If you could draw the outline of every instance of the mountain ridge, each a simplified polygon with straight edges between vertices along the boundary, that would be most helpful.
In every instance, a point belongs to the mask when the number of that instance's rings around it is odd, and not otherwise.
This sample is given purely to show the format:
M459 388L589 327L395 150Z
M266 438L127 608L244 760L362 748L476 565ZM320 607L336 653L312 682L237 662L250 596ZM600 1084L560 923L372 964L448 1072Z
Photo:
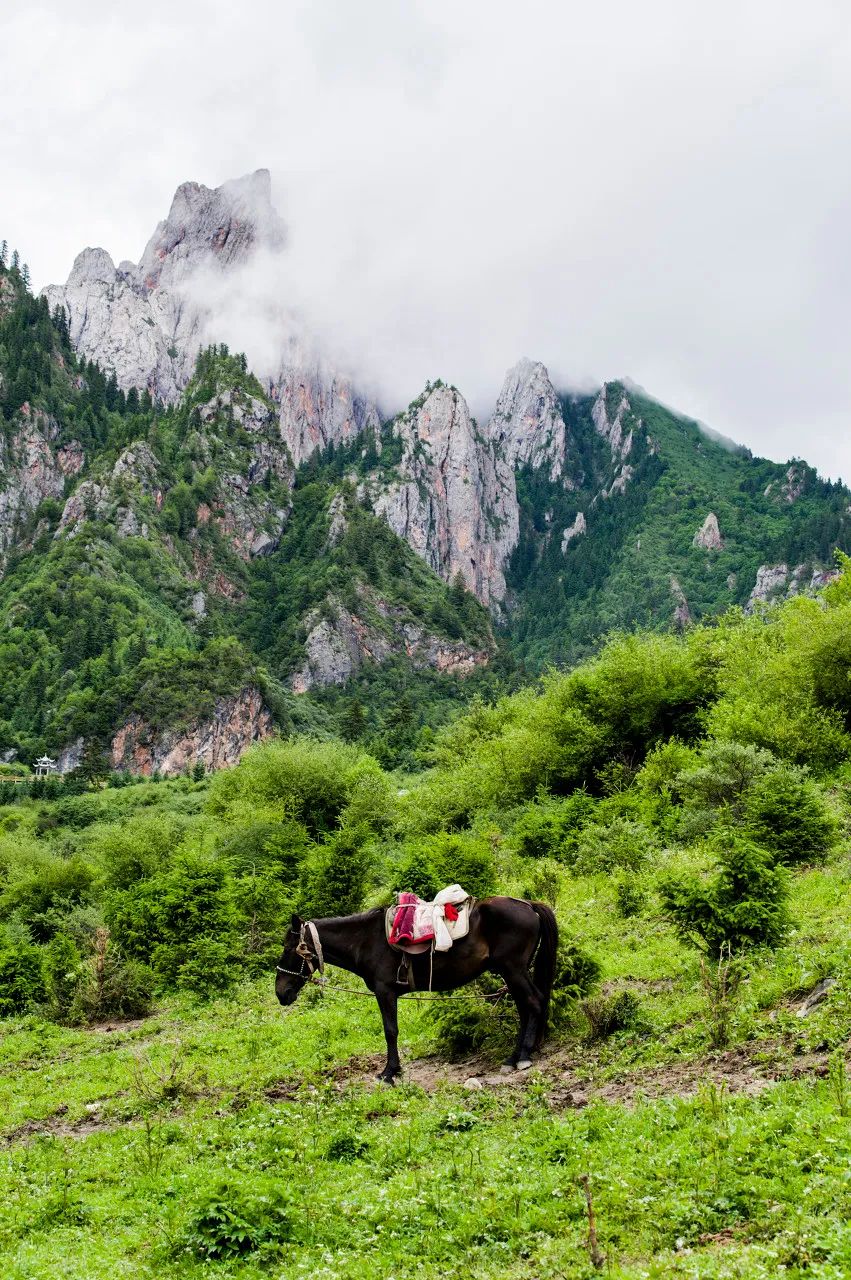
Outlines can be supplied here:
M220 342L204 345L212 317L186 301L196 272L239 272L253 253L284 251L285 231L272 206L268 174L259 173L216 189L183 183L136 267L90 249L78 257L69 285L32 297L18 267L0 266L0 404L3 409L0 612L14 641L6 655L9 694L0 710L0 751L63 750L77 760L91 740L114 766L183 759L195 749L215 768L274 725L364 735L383 760L413 762L418 734L472 694L584 655L612 628L676 626L823 584L831 573L834 548L846 549L850 494L797 459L783 465L756 458L620 380L586 394L558 392L542 363L524 357L508 371L487 421L477 424L461 392L437 380L389 421L313 348L312 364L286 345L276 375L259 376ZM158 329L146 346L130 340L140 326ZM183 691L173 688L181 663L190 676ZM79 617L81 599L102 627ZM249 725L240 747L233 724ZM14 664L39 672L24 679Z

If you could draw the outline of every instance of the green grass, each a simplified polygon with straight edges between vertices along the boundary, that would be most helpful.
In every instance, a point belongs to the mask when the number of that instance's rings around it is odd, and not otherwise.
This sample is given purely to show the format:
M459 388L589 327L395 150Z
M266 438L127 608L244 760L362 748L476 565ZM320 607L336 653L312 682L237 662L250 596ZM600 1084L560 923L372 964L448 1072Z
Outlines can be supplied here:
M734 1048L728 1056L708 1053L705 1005L695 957L653 913L619 921L606 877L571 878L558 903L562 927L601 957L607 988L633 987L642 999L640 1025L593 1046L582 1035L581 1019L524 1082L500 1089L438 1082L427 1092L413 1081L391 1090L370 1082L383 1041L373 1001L343 992L320 999L311 991L287 1012L278 1008L269 976L208 1004L173 998L141 1022L74 1031L32 1017L3 1024L0 1037L0 1274L11 1279L200 1276L437 1277L462 1267L472 1277L551 1278L591 1275L580 1175L589 1174L606 1274L618 1277L846 1276L851 1268L851 1126L835 1076L782 1080L751 1096L710 1081L740 1060L780 1076L811 1068L851 1037L851 952L846 904L849 863L844 852L827 865L795 877L794 931L783 949L753 959L734 1020ZM199 1206L215 1194L253 1214L263 1201L286 1209L286 1239L266 1238L247 1256L212 1262L197 1255ZM402 1055L410 1065L434 1050L429 1009L402 1002ZM827 971L839 980L826 1001L805 1020L792 1006ZM577 1111L564 1097L563 1073L585 1087L591 1104ZM607 1085L629 1081L623 1102L607 1102ZM692 1097L680 1097L682 1065L691 1064Z

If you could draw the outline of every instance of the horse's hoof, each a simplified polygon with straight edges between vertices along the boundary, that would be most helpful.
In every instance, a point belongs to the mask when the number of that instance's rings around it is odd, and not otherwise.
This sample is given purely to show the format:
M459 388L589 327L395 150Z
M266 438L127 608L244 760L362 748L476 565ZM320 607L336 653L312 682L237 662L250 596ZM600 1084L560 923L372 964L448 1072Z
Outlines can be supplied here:
M517 1063L516 1070L519 1071L524 1071L529 1070L532 1066L531 1060L524 1060Z
M516 1068L513 1063L504 1063L500 1068L500 1074L506 1075L513 1074Z
M379 1074L376 1078L378 1083L387 1085L391 1087L395 1086L396 1080L396 1076L386 1076L383 1074Z

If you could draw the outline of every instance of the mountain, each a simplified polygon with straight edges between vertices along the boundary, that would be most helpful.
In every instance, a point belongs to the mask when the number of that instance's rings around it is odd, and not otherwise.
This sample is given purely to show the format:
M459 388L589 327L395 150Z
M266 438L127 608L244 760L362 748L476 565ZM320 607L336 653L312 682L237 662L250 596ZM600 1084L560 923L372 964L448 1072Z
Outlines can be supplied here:
M216 317L234 306L252 305L252 273L267 270L275 256L286 252L286 228L272 206L270 174L265 169L211 189L192 181L179 186L166 219L159 224L137 264L122 261L117 268L106 249L88 248L79 253L65 286L49 286L44 292L51 313L58 307L65 313L74 349L115 374L120 389L143 388L164 403L174 403L189 381L200 349L223 336L216 331ZM378 410L369 398L359 393L345 374L330 368L281 298L276 312L264 319L280 340L279 355L261 375L278 412L280 433L297 463L315 448L344 441L379 422Z
M281 346L270 368L253 371L224 345L217 327L222 299L238 296L248 278L289 251L265 170L213 190L184 183L137 264L115 264L102 248L80 254L67 283L33 298L20 268L0 261L0 618L0 754L59 753L63 766L175 772L198 760L213 768L233 762L250 742L279 728L297 727L362 740L387 764L413 764L421 737L476 692L489 696L548 663L568 663L595 648L606 631L640 624L666 628L819 586L832 574L834 548L847 549L850 494L797 459L782 466L750 455L621 381L584 396L557 390L542 363L523 358L508 372L487 421L477 424L460 390L435 381L390 419L300 331L283 298L268 331Z

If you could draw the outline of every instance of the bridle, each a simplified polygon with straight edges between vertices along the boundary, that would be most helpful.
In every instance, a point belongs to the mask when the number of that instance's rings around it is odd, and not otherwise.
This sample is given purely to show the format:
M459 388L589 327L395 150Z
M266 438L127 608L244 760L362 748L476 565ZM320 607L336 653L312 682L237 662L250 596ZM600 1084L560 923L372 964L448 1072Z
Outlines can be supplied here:
M324 959L322 947L315 924L311 921L306 921L301 923L298 943L294 951L301 961L301 969L297 971L285 968L279 965L275 966L277 971L308 980L318 971L321 976L324 972ZM308 942L308 933L310 938Z

